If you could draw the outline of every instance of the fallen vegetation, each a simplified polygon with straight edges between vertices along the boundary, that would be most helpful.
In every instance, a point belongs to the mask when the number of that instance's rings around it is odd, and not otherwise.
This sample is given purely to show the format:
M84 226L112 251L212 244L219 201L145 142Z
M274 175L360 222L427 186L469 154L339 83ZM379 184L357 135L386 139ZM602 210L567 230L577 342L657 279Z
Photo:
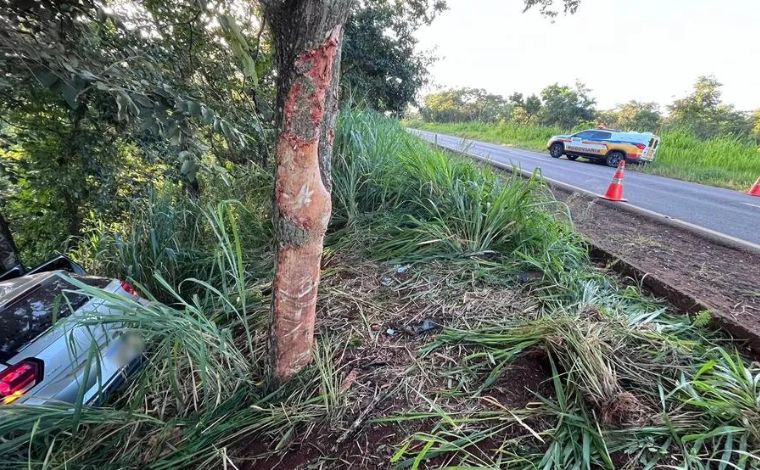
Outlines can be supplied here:
M130 277L152 303L146 307L117 297L106 297L124 313L118 320L147 345L145 363L122 392L102 407L0 407L0 451L5 465L18 467L223 468L373 468L656 468L756 468L760 462L760 365L744 359L731 340L706 328L710 315L683 316L593 265L562 204L555 200L538 179L500 176L469 161L456 159L408 135L398 123L371 112L343 112L336 137L334 176L334 215L326 245L317 314L318 341L313 363L283 387L268 382L266 351L272 273L269 176L255 167L239 168L227 178L206 177L201 199L180 198L171 184L134 209L130 223L93 231L75 254L95 273ZM94 324L105 319L92 316L83 321ZM89 295L106 295L87 287Z

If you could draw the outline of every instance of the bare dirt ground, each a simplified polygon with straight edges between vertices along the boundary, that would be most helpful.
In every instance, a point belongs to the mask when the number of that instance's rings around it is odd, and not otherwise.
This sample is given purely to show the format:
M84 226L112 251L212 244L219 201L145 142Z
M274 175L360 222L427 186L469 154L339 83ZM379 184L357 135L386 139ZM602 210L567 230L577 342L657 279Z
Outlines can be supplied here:
M636 268L697 301L694 305L677 305L681 309L696 311L705 306L710 310L720 326L741 340L749 340L748 349L756 357L760 352L760 256L720 245L685 230L679 229L602 204L587 196L553 189L554 195L568 206L576 229L602 249L619 257Z
M420 351L437 333L439 329L419 334L409 330L427 319L441 325L462 328L507 316L530 318L536 314L538 304L518 286L513 288L485 284L475 279L463 279L457 269L434 263L421 270L414 266L388 266L340 253L327 255L324 263L317 318L318 342L337 335L347 342L334 357L339 386L346 394L347 414L331 423L300 428L283 448L278 439L263 438L242 449L241 455L255 456L255 460L241 459L239 468L254 470L285 470L315 468L348 469L394 468L391 461L395 451L413 434L433 430L439 419L394 420L396 416L430 410L430 405L424 395L450 386L438 371L457 362L442 352L422 359ZM497 411L505 407L519 409L537 400L537 394L553 397L548 358L544 352L537 351L520 357L487 394L478 400L454 397L439 400L437 405L445 409L458 411L489 410ZM449 463L449 457L428 459L425 468L436 468ZM478 446L485 456L492 450L487 443ZM513 432L519 436L527 431L515 423ZM412 444L411 450L421 448L422 444ZM531 423L540 431L542 423ZM500 442L492 442L495 449Z

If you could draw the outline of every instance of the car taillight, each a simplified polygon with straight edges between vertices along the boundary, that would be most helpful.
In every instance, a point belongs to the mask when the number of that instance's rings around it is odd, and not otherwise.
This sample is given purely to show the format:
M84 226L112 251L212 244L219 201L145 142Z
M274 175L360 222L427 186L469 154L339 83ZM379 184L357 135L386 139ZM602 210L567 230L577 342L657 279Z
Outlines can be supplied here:
M643 151L646 147L646 145L641 143L637 143L639 144L635 144L635 145L638 149Z
M25 359L17 363L8 367L0 373L0 397L4 404L9 404L19 398L27 391L37 384L42 380L43 372L43 366L42 361L35 359Z
M134 287L133 285L126 281L122 281L121 284L121 288L129 294L133 296L139 296L138 292L137 291Z

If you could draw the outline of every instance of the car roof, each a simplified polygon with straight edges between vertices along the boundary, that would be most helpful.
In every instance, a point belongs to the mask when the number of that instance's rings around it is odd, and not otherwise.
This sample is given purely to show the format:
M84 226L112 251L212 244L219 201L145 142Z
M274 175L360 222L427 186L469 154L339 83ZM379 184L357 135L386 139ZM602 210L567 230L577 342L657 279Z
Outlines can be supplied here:
M57 271L43 272L23 276L0 282L0 309L23 293L53 277L58 273L64 272L60 270Z
M628 140L645 142L653 138L657 137L654 133L648 132L623 131L612 129L604 128L604 129L593 128L595 129L587 129L581 132L595 131L600 132L608 132L619 138L629 139Z
M588 128L590 129L586 129L582 132L593 131L597 131L606 132L617 133L624 132L618 129L606 128Z
M655 137L656 137L654 133L648 132L640 133L642 132L621 132L616 135L633 140L641 140L642 142L646 142Z
M13 302L17 298L39 286L47 284L51 279L61 274L79 279L89 284L85 279L99 279L105 281L104 285L113 281L113 279L97 276L83 276L72 273L65 270L55 270L23 275L17 278L0 282L0 310Z

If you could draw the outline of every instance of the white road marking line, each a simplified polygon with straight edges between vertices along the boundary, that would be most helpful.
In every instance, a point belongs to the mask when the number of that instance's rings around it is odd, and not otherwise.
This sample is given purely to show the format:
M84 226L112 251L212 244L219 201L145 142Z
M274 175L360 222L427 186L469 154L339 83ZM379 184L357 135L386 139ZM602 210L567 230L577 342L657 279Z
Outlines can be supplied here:
M753 203L748 203L744 202L743 204L754 207L759 208L760 208L760 205L752 204Z

